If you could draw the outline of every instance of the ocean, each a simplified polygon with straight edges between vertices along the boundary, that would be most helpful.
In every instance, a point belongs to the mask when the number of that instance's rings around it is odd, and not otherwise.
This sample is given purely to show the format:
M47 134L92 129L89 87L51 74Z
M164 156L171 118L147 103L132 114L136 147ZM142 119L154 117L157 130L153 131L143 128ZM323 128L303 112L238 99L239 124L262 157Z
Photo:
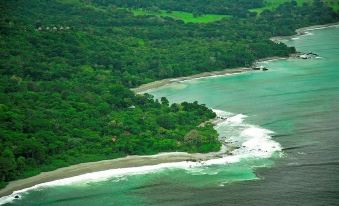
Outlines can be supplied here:
M283 39L284 43L296 47L298 51L317 53L319 57L311 59L287 59L263 62L259 63L268 68L268 71L256 71L237 74L196 79L167 85L148 92L158 98L166 96L171 102L194 101L205 104L225 120L215 126L223 140L234 147L232 155L200 163L184 162L147 167L130 170L124 169L102 173L106 178L97 178L93 174L90 179L81 179L81 181L60 181L56 184L50 184L21 192L19 200L9 197L1 198L0 202L10 205L119 205L184 206L197 205L201 206L220 205L295 205L320 206L339 205L339 59L339 26L328 28L312 30L302 36Z

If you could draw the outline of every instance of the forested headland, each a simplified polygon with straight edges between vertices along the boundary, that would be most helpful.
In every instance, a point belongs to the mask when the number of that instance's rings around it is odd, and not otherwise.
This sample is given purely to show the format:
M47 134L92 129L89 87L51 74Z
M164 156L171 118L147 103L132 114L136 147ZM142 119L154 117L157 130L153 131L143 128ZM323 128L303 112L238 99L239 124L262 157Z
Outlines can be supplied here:
M336 5L328 1L306 1L301 4L295 1L287 1L272 9L264 9L267 2L263 0L214 0L210 1L196 0L104 0L9 0L0 2L0 99L0 185L4 186L9 181L34 175L38 173L77 163L121 157L131 154L150 154L173 151L202 152L218 151L220 147L217 133L210 124L198 127L203 122L215 117L214 113L204 105L193 103L170 104L166 98L155 101L151 95L138 95L131 92L130 88L157 80L231 68L248 66L258 59L273 56L287 57L296 50L283 44L270 41L270 37L294 34L295 29L312 25L338 22L339 16L335 11ZM183 12L193 14L188 18L197 18L205 15L223 15L226 17L203 23L186 21L166 15L156 15L165 12ZM146 15L135 15L135 9L144 11Z

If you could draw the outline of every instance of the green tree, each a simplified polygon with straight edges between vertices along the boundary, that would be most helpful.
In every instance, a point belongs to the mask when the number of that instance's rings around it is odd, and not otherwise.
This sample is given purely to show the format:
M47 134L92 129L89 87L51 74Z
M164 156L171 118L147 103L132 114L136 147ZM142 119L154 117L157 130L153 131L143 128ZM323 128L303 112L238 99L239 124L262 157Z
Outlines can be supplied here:
M1 152L0 159L0 168L1 180L3 181L7 181L11 179L9 178L16 175L12 174L10 173L15 173L15 170L17 166L16 163L15 157L11 149L7 148L6 148Z

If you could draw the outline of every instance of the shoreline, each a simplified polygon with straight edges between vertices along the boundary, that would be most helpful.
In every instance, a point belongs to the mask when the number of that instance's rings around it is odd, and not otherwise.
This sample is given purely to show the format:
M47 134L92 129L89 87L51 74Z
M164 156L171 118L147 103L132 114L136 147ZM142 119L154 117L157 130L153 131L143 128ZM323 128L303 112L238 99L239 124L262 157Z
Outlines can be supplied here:
M308 30L309 31L320 29L323 29L333 27L339 25L339 22L334 22L336 23L323 24L311 26L305 27L300 28L295 30L296 34L289 36L281 36L271 37L270 40L274 42L282 42L280 41L289 38L294 38L300 36L306 35Z
M134 167L148 166L159 165L157 164L168 163L184 162L186 161L197 162L209 160L218 157L229 152L223 143L220 152L212 152L204 154L203 153L199 153L173 152L161 153L154 155L146 155L142 156L134 155L115 159L92 162L82 163L66 167L61 168L51 171L47 172L43 172L35 176L23 179L16 180L11 182L4 188L0 190L0 197L6 197L4 196L14 195L16 191L20 192L20 190L27 189L41 184L63 179L70 178L77 176L95 172L99 172L107 170L116 169L122 169Z
M248 67L237 67L239 68L224 69L219 71L205 72L197 74L186 76L174 78L169 78L161 80L154 81L149 83L143 84L138 87L130 89L134 92L138 94L142 94L147 92L149 90L155 89L163 86L184 81L187 81L196 79L205 78L217 76L223 76L227 75L238 74L246 72L259 72ZM258 63L266 61L272 61L284 59L288 59L290 57L288 57L271 56L271 57L262 58L254 61L252 65L252 66Z
M229 148L225 148L224 143L220 152L216 152L203 154L198 153L192 154L181 152L159 153L161 154L142 156L129 156L121 158L83 163L61 168L48 172L44 172L34 176L9 182L7 186L0 190L0 197L11 195L16 191L35 186L44 183L77 176L89 173L107 170L154 165L165 163L169 163L187 161L194 161L209 160L218 157L223 154L227 154ZM136 88L130 89L136 93L143 93L148 90L157 88L169 84L186 80L191 80L199 78L215 76L220 76L230 74L235 74L254 70L249 68L241 67L243 68L225 69L220 71L206 72L185 77L171 78L157 81L142 85ZM276 37L271 38L272 41L276 41L280 39L292 38L296 36L304 35L306 31L331 27L334 26L339 25L339 22L335 23L301 28L296 30L297 34L292 36ZM286 59L290 57L270 57L262 59L256 60L255 63L266 61L271 61L279 59Z
M252 71L252 69L250 68L244 67L240 67L238 68L226 69L218 71L206 72L201 73L188 76L174 78L170 78L154 81L149 83L143 84L138 87L130 89L134 92L138 94L144 93L149 90L164 86L169 84L176 83L183 81L191 80L201 78L215 76L221 76L229 74L235 74L244 72L248 71Z
M205 72L197 74L181 77L173 78L169 78L161 80L154 81L149 83L143 84L138 87L130 89L134 92L138 94L146 93L149 89L150 90L167 85L180 82L183 81L192 80L200 78L216 76L221 76L229 74L234 74L246 72L251 71L255 71L250 68L244 67L238 67L240 68L224 69L219 71ZM270 40L274 42L282 42L280 41L288 38L292 38L300 36L307 34L307 31L311 31L312 30L328 28L339 25L339 22L334 22L336 23L331 23L327 24L304 27L295 30L296 34L295 35L287 36L281 36L271 37ZM253 64L255 64L266 61L272 61L291 58L289 55L289 57L285 57L271 56L273 57L268 57L256 60Z

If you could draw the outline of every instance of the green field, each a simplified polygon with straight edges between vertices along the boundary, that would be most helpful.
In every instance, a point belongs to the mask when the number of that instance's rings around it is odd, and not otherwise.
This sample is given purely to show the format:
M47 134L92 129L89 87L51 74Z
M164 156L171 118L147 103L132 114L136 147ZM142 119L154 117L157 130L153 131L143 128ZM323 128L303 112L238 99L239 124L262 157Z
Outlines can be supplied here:
M327 0L324 2L328 3L326 4L333 8L334 11L339 12L339 1L337 0Z
M249 11L256 12L259 14L263 12L265 10L273 10L277 8L282 4L286 2L290 2L293 0L265 0L265 7L260 8L252 9ZM296 0L296 1L299 7L300 6L304 3L312 2L312 0Z
M229 18L230 16L225 15L221 15L209 14L198 16L194 16L192 13L179 11L173 11L169 12L162 10L156 12L154 11L149 11L142 9L132 9L129 11L132 11L136 16L155 15L155 16L168 17L175 19L184 21L186 23L207 23L216 21L220 20L224 18Z

